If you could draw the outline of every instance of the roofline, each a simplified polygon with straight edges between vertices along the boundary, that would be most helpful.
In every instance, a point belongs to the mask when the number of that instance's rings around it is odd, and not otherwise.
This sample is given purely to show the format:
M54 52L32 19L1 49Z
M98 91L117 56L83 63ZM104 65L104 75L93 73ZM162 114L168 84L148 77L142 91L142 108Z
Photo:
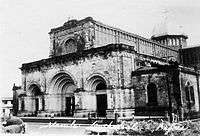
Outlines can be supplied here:
M119 28L108 25L105 24L99 21L93 20L93 23L97 23L99 25L103 25L101 26L107 27L114 30L119 31L120 31L127 34L135 37L141 40L143 40L147 42L150 42L159 46L169 49L173 51L176 51L177 53L177 51L169 47L164 45L165 44L161 44L157 42L156 42L151 39L146 38L136 34L129 32L126 31Z
M134 46L127 45L123 44L110 44L108 45L96 48L92 48L88 50L84 50L77 52L75 52L63 55L51 57L52 58L43 59L41 60L28 63L26 63L22 64L21 70L38 67L42 66L43 64L47 64L52 61L58 62L62 61L66 61L67 59L70 60L75 60L76 58L79 59L83 57L88 55L89 54L93 54L97 53L102 54L106 54L105 51L108 52L116 51L120 51L125 50L131 52L136 52L134 48Z
M1 97L1 100L13 100L13 97Z
M62 25L63 26L52 28L48 34L54 33L55 32L59 32L61 30L67 30L65 29L76 27L78 25L82 24L86 22L91 22L89 21L93 22L94 21L92 17L86 17L86 18L79 20L74 19L70 20L69 20ZM72 25L67 25L68 21L69 23L71 21L76 21L77 24L73 26L74 25L70 26Z
M200 47L199 43L198 45L188 46L181 49L181 50L190 49L196 48L200 48Z
M147 74L160 72L169 73L169 69L170 71L173 70L177 70L177 71L189 74L195 75L199 75L199 73L193 69L188 67L185 67L179 64L177 67L177 68L172 65L159 65L162 67L159 67L151 66L155 69L142 70L138 70L132 71L131 77L132 76L138 76L143 74Z
M188 36L183 34L175 34L171 35L167 34L166 35L154 36L154 35L150 38L153 39L160 39L166 37L183 37L187 39L188 39Z
M125 34L130 35L134 37L147 42L152 42L150 43L155 44L162 47L169 49L173 51L177 51L173 49L166 46L167 45L161 44L156 42L151 39L146 38L130 32L128 32L119 28L108 25L105 24L99 21L94 20L92 17L87 17L81 20L77 20L77 25L75 26L63 26L65 25L56 28L50 29L52 30L48 33L50 34L54 32L57 32L61 30L59 29L64 30L68 28L72 28L75 27L80 24L88 22L91 22L96 24L99 25L109 28L115 31L119 31L123 33L127 33ZM183 34L182 36L184 36Z

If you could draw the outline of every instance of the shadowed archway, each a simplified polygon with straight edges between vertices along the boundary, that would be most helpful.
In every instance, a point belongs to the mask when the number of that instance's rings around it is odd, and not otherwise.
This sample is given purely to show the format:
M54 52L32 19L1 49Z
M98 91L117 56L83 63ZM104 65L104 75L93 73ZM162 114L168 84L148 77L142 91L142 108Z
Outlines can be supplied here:
M31 96L32 102L33 108L32 106L34 113L34 115L37 116L39 112L40 111L44 111L45 109L45 103L43 91L42 93L41 90L39 86L35 84L31 84L33 85L30 85L28 90L29 90Z
M153 83L149 83L151 84L148 84L147 88L148 102L148 106L157 106L158 105L157 96L157 88L155 84Z
M107 94L106 92L107 86L106 82L104 78L100 76L94 76L90 78L89 81L89 86L90 90L95 92L96 94L96 107L97 115L101 117L105 117L106 116L107 104Z
M59 104L56 108L60 106L61 108L61 112L62 116L72 116L74 115L75 105L74 91L75 91L77 87L76 86L74 81L70 75L66 73L62 72L57 74L52 78L51 83L50 90L49 94L52 94L60 96L56 99L60 99L61 103L57 103ZM58 109L54 109L55 111Z

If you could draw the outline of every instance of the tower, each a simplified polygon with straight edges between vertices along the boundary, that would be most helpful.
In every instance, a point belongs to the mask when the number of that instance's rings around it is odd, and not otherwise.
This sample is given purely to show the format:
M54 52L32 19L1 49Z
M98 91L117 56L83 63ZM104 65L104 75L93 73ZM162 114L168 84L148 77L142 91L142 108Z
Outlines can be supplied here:
M154 41L167 46L178 51L178 50L183 48L187 46L187 42L188 36L184 34L183 30L183 26L180 26L176 25L170 21L169 20L167 17L167 15L168 11L164 11L164 17L160 24L156 25L153 30L153 33L151 39Z

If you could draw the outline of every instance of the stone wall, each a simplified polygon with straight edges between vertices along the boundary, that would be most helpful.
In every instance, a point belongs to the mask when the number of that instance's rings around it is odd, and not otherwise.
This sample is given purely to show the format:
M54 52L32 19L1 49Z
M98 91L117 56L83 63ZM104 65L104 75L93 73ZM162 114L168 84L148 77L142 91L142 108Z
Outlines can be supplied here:
M83 91L74 94L75 100L76 116L82 116L83 112L85 112L83 116L87 116L88 112L95 112L97 107L96 104L96 94L95 90L91 90L90 81L93 77L98 76L102 77L106 81L107 89L106 93L107 95L108 109L122 109L130 108L134 107L134 93L129 89L120 89L123 88L129 88L131 84L131 73L134 69L134 60L135 54L124 52L112 52L109 56L105 57L98 55L86 58L80 60L70 61L48 65L44 65L40 70L26 71L23 72L23 88L26 92L27 96L25 100L26 105L24 110L27 112L34 112L34 97L31 96L31 90L29 89L32 84L37 85L44 94L45 102L45 111L48 113L54 112L59 113L64 110L63 108L65 104L63 97L63 94L61 94L55 90L52 93L52 78L56 75L63 72L68 74L72 79L77 89L82 88Z
M94 30L93 26L91 22L85 22L85 23L81 25L77 25L76 27L68 27L68 29L61 29L54 32L55 31L53 31L49 33L50 35L50 57L67 54L78 50L88 49L93 47L94 39ZM77 49L71 48L73 50L70 50L66 51L65 43L69 40L69 39L74 40L76 48Z
M82 20L75 20L77 21L72 20L70 20L64 24L67 24L57 28L51 30L50 35L50 57L66 54L71 52L65 52L65 44L67 40L72 39L78 44L75 45L79 48L86 50L92 48L96 48L108 45L109 44L117 44L122 43L131 46L133 46L138 53L144 54L160 58L165 57L172 56L177 59L178 53L177 51L158 43L154 42L150 40L131 33L106 25L94 20L90 17ZM70 23L74 22L75 24L73 25ZM62 50L60 51L58 53L58 50Z
M182 72L180 75L180 84L182 92L182 97L183 109L184 107L186 114L188 111L188 100L187 102L186 97L185 86L186 88L188 81L192 87L193 86L194 89L195 103L191 108L192 111L198 112L199 110L199 96L197 82L197 76L195 75Z
M132 77L133 85L135 100L135 107L143 107L147 106L148 102L147 89L147 85L150 83L154 83L156 85L157 91L157 98L158 106L164 106L162 107L168 106L168 94L167 90L166 75L165 73L160 73L145 74L137 76Z

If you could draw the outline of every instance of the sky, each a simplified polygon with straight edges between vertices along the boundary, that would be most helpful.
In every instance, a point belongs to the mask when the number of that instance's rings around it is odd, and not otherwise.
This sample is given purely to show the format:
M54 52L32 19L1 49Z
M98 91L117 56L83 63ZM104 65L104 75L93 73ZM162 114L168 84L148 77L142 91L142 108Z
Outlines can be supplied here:
M200 43L200 0L0 0L0 96L12 96L12 88L14 83L17 85L21 85L21 73L20 68L22 64L46 58L49 56L49 37L48 33L51 28L57 27L63 25L69 18L74 19L82 19L89 16L93 17L96 20L104 23L105 24L120 28L127 31L140 35L147 38L151 37L154 27L161 22L162 18L167 14L162 11L167 11L168 22L183 27L184 33L188 35L188 46L192 46Z

